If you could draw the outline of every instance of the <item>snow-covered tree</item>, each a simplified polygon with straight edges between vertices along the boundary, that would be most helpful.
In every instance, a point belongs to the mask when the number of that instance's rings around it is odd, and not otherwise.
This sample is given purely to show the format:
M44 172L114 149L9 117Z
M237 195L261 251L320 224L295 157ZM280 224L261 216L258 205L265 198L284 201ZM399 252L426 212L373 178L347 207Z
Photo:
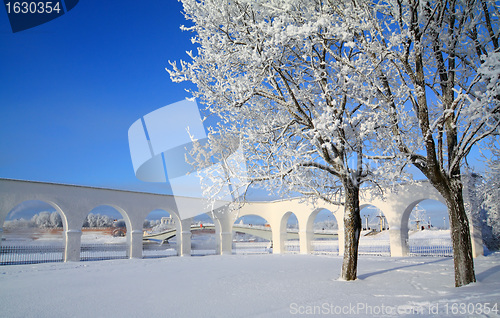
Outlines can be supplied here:
M50 220L51 226L55 228L59 227L63 227L62 219L60 214L59 213L54 211L55 212L52 212L50 216Z
M31 228L35 226L32 220L27 220L23 218L19 218L21 219L17 219L5 221L4 226L4 228L12 229L27 228Z
M97 228L102 227L110 227L114 225L114 220L108 216L106 215L97 214L89 213L86 218L84 222L83 227Z
M194 95L206 104L209 113L214 113L223 119L223 124L213 129L215 133L240 137L243 142L252 181L266 181L269 187L290 190L316 196L334 202L338 200L336 189L344 189L346 235L346 258L352 258L356 244L356 233L361 227L356 201L360 184L370 176L365 159L403 158L420 170L443 196L447 204L454 247L455 283L459 287L475 281L468 220L465 212L461 176L461 166L473 146L485 138L498 131L500 99L500 53L498 47L498 6L491 0L418 1L328 0L236 0L182 0L187 19L194 25L184 29L196 32L193 41L199 45L197 54L190 53L192 62L172 66L171 77L176 81L190 80L199 87ZM353 279L352 267L342 272L345 279ZM389 129L393 135L381 143Z
M146 220L148 219L144 220L143 225L143 229L153 228L155 226L161 223L160 222L159 220Z
M488 249L493 250L500 250L500 142L497 138L491 142L490 148L490 156L486 158L487 168L484 177L484 184L482 188L482 206L484 213L484 217L482 218L483 226L482 232L483 240Z
M375 110L362 86L364 75L351 72L347 64L357 65L358 61L356 50L352 46L352 39L339 33L336 23L337 8L325 1L297 0L241 0L237 1L217 0L206 1L182 0L186 17L193 25L183 28L194 32L193 42L199 44L197 54L190 53L191 62L173 63L169 72L174 81L192 81L199 89L192 95L207 106L206 113L221 118L221 123L212 128L208 150L199 144L193 157L200 166L208 166L215 155L222 161L239 147L243 150L248 170L245 179L247 184L258 184L277 194L299 193L307 197L319 198L328 202L344 205L345 250L342 277L347 280L356 279L358 242L361 229L359 202L359 189L364 182L377 181L382 177L379 169L385 162L367 162L367 154L376 159L394 154L395 148L387 137L390 132L386 114ZM211 196L217 194L231 172L227 167L219 180L213 174L208 176L213 184ZM394 177L385 168L384 177ZM395 164L386 165L394 170Z
M373 95L372 104L385 112L391 118L395 144L401 155L422 172L445 199L448 208L454 252L455 272L455 286L461 286L475 281L469 226L464 206L461 175L461 166L474 145L498 131L500 111L500 54L498 45L499 27L499 10L494 1L484 0L382 1L362 0L345 2L332 0L327 2L338 11L337 22L340 28L338 32L350 38L358 54L357 64L346 61L345 65L353 74L362 73L365 78L361 86ZM419 128L409 133L406 127L412 122ZM417 152L411 149L420 148Z
M50 212L45 211L34 215L31 220L34 223L36 227L41 228L49 228L51 227L50 216Z
M44 229L63 227L61 215L56 211L51 212L47 211L42 211L32 216L31 219L27 220L23 218L7 221L5 223L5 227L10 228L34 228L32 227Z
M34 215L31 219L31 221L34 227L43 228L53 228L62 227L62 219L59 213L55 211L51 212L44 211Z

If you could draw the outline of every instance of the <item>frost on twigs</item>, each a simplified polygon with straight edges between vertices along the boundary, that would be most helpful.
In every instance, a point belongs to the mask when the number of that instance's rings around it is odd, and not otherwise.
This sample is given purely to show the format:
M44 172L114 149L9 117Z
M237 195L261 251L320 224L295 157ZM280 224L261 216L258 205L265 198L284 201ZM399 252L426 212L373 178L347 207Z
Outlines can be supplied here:
M245 160L243 156L240 141L236 138L230 138L223 140L219 137L209 133L208 139L201 141L193 139L193 147L186 155L186 161L192 165L201 184L203 197L208 198L207 204L211 211L215 210L215 202L225 202L225 210L239 209L248 185L247 180L247 169Z

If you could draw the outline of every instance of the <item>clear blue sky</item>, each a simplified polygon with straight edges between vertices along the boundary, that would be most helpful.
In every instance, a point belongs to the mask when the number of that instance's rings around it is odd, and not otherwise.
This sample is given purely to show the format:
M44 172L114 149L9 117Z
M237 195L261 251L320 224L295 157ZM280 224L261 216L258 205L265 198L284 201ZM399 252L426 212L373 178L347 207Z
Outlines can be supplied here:
M76 7L63 16L31 29L12 34L5 8L0 8L0 119L0 177L160 192L167 191L165 185L143 183L135 178L128 147L127 130L133 122L149 112L187 97L186 84L173 84L165 70L169 60L187 59L185 51L193 48L190 41L191 33L179 31L179 25L187 23L181 13L182 5L175 0L151 0L140 2L128 1L80 1Z

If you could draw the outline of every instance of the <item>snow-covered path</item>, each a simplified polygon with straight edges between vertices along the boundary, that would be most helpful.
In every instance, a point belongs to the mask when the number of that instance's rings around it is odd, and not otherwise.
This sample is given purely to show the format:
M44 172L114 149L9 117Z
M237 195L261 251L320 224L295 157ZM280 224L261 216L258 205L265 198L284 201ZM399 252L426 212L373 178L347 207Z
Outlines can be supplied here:
M313 312L329 316L439 316L448 315L462 318L460 303L467 304L474 318L487 303L489 308L500 307L500 253L476 259L477 283L461 288L453 288L453 263L451 258L419 257L413 258L359 257L359 281L347 282L338 280L342 259L336 256L292 255L243 255L188 257L172 257L161 259L145 259L7 266L0 267L0 317L278 317L299 316ZM490 312L491 317L500 316Z

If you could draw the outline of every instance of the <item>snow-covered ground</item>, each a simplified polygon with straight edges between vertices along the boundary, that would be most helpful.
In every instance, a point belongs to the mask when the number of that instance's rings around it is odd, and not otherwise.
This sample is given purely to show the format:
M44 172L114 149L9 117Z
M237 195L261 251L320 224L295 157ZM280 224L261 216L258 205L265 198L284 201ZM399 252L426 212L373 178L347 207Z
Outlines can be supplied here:
M470 316L500 317L500 253L475 259L477 283L461 288L454 288L453 258L423 257L394 258L361 255L359 262L359 279L353 283L338 280L342 262L341 257L328 255L274 255L270 254L190 257L171 257L160 259L144 259L0 266L0 317L193 317L276 317L320 315L331 316L391 316L395 317ZM116 238L97 232L88 231L82 237L82 243L125 243L125 237ZM449 231L426 231L410 232L410 239L426 239L449 238ZM193 245L215 248L214 235L198 235L193 237ZM388 231L379 234L361 237L361 245L388 241ZM36 241L52 241L54 236L40 236Z
M160 259L143 259L5 266L0 267L0 317L272 317L305 316L312 313L334 316L416 316L423 317L452 316L458 317L471 316L500 317L492 311L500 306L500 254L494 254L474 260L478 282L461 288L454 288L453 259L430 257L398 258L361 256L359 262L359 280L352 282L339 281L342 258L335 256L262 254L194 257L171 257ZM486 310L490 310L488 315L480 314Z

